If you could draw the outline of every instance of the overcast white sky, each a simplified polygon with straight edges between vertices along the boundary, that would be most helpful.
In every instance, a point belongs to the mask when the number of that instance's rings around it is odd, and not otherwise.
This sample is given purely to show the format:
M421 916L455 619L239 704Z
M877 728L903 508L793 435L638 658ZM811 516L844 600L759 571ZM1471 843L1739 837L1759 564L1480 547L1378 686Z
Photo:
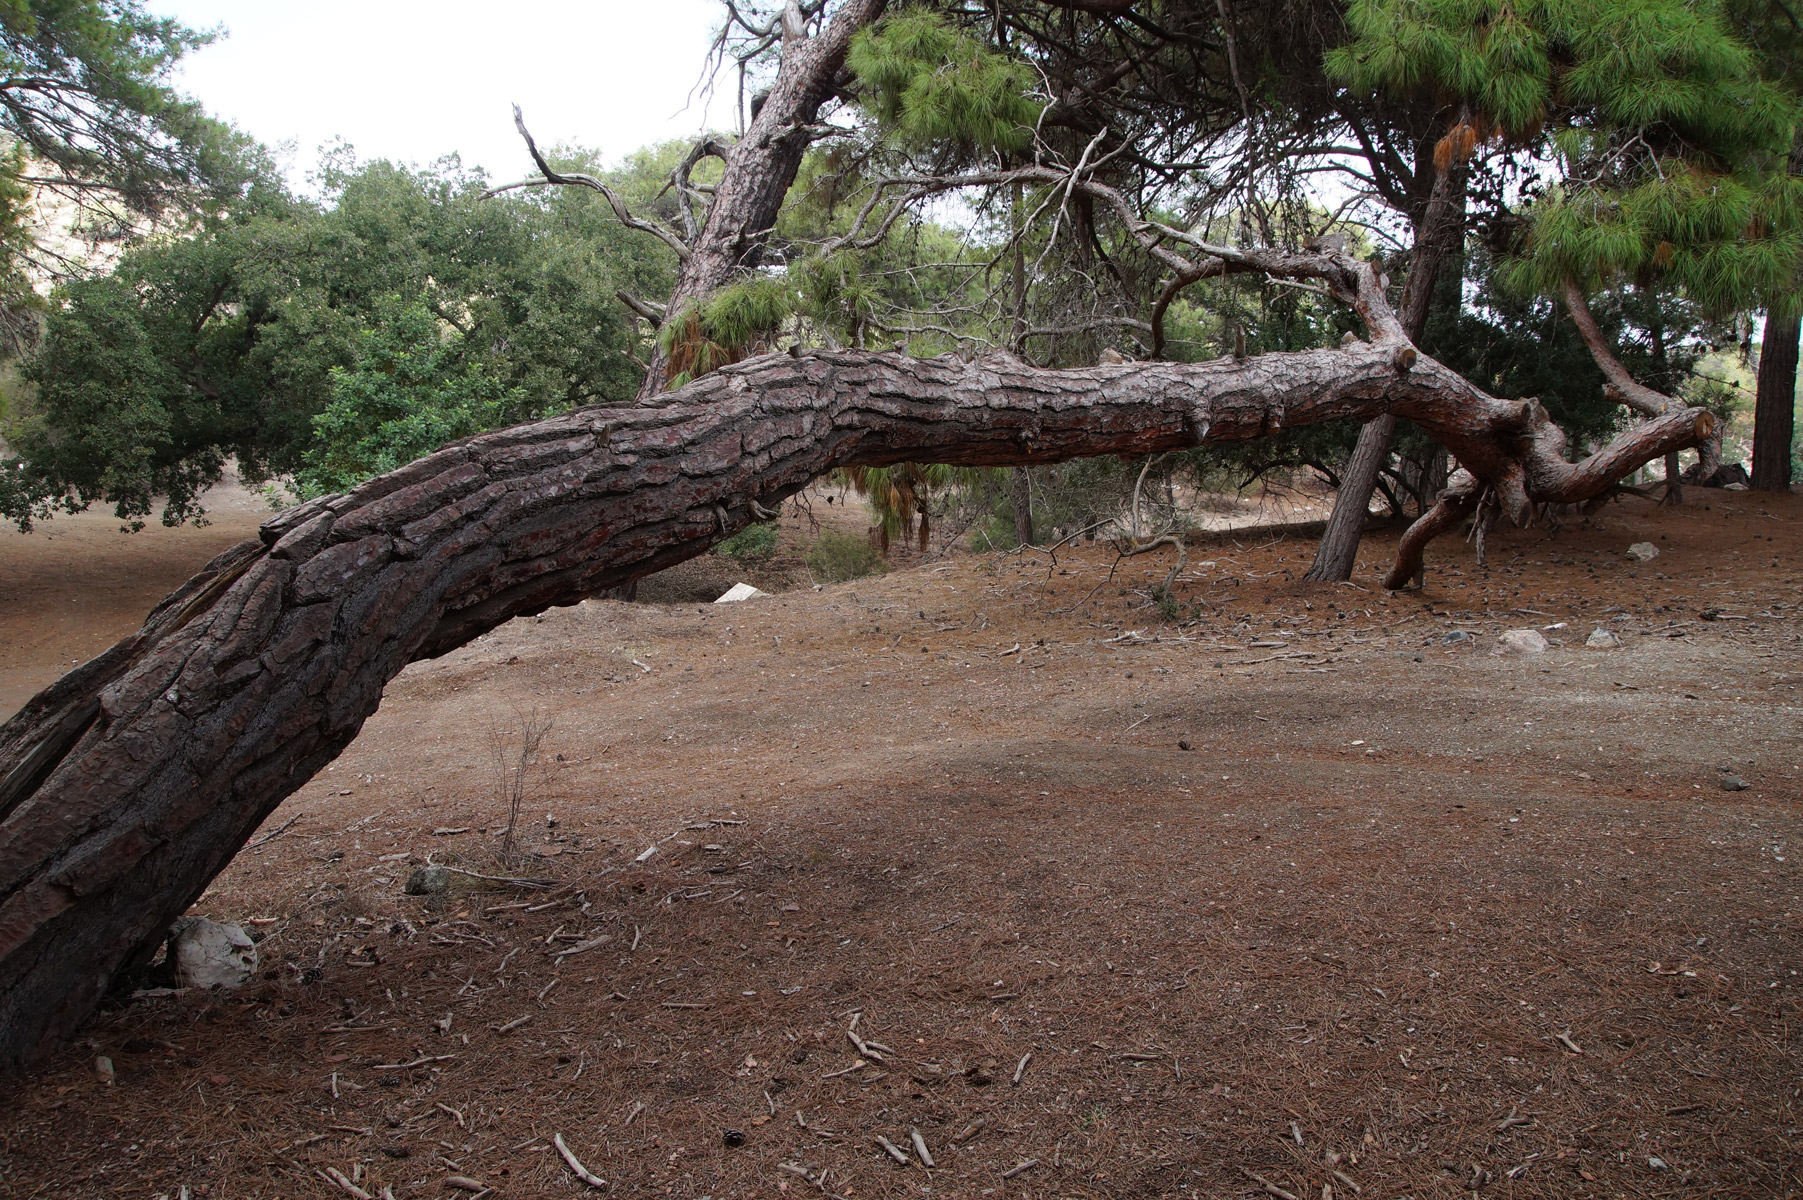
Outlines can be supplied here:
M150 0L149 9L203 29L224 26L228 36L191 57L176 82L213 112L271 146L292 141L295 155L284 164L293 183L301 187L322 143L342 135L364 159L384 157L423 163L454 151L498 180L524 177L532 167L512 126L511 104L520 103L541 146L567 140L598 149L609 162L647 143L691 135L710 123L703 97L690 101L720 9L715 0L359 0ZM734 85L724 75L711 114L715 128L729 128L736 119Z

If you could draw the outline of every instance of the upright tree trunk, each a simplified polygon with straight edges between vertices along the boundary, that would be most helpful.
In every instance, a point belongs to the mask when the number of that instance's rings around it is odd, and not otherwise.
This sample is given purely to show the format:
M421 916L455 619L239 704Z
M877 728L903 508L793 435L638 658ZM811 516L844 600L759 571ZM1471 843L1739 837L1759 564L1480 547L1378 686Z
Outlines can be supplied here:
M1669 374L1661 309L1655 303L1650 329L1650 348L1651 374L1662 390L1669 385ZM1669 505L1683 504L1682 475L1679 455L1675 452L1666 455L1664 460L1665 490L1662 503Z
M1790 485L1799 353L1799 335L1803 320L1796 312L1785 315L1768 313L1759 361L1752 456L1751 487L1756 490L1787 491Z
M1023 238L1024 226L1024 188L1018 181L1012 186L1010 216L1013 245L1011 268L1014 311L1012 333L1013 353L1024 359L1028 326L1026 310L1028 292ZM1034 529L1031 505L1031 481L1025 467L1014 467L1010 475L1010 493L1017 545L1030 546L1034 544Z
M1342 474L1333 509L1313 561L1304 578L1318 581L1344 581L1350 579L1379 472L1388 459L1396 425L1395 415L1387 412L1364 424L1352 454ZM1438 172L1417 229L1399 316L1409 341L1419 343L1426 325L1436 281L1443 266L1454 253L1462 252L1468 166L1454 162Z
M1031 492L1030 479L1026 467L1016 467L1011 470L1010 485L1011 499L1014 512L1015 534L1019 545L1030 546L1034 544L1034 527L1031 506Z

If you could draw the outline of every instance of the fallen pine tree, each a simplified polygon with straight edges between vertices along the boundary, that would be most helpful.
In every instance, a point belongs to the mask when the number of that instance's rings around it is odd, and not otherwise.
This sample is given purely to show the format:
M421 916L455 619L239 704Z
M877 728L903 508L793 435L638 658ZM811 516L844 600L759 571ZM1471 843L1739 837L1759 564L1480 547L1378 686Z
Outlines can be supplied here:
M756 520L833 467L915 461L1003 465L1146 453L1261 436L1283 427L1392 412L1419 423L1454 452L1471 477L1406 535L1388 583L1399 586L1413 574L1428 536L1452 523L1488 487L1518 519L1534 504L1579 502L1608 492L1627 471L1708 435L1714 419L1702 409L1678 409L1643 422L1582 462L1565 461L1563 435L1534 402L1495 400L1407 343L1370 266L1344 257L1255 254L1262 269L1321 279L1363 313L1373 338L1330 349L1189 364L1133 363L1072 370L1037 369L1009 357L915 359L892 353L820 351L767 355L721 370L635 409L589 409L465 440L344 494L322 497L278 515L164 601L139 631L37 696L0 730L0 1058L17 1066L73 1032L115 980L148 962L168 929L274 809L347 746L379 704L385 684L410 662L447 652L516 616L570 603L696 555Z
M814 348L750 358L664 392L667 361L654 359L638 408L590 408L460 441L344 494L323 496L279 515L164 600L139 631L36 696L0 730L0 1068L16 1068L59 1046L114 986L150 962L169 928L277 806L346 748L405 665L449 651L514 617L574 602L690 558L759 519L832 468L918 462L1005 466L1162 451L1266 436L1286 427L1392 415L1413 420L1450 451L1464 471L1405 537L1386 583L1400 587L1418 572L1427 541L1485 503L1522 522L1540 505L1578 503L1604 495L1641 464L1707 438L1715 425L1708 411L1642 398L1645 418L1581 462L1566 461L1566 437L1537 402L1491 397L1411 344L1372 266L1331 248L1313 253L1225 246L1140 216L1119 192L1085 175L1082 164L1065 174L1040 166L986 175L893 182L917 198L968 185L1051 181L1106 206L1179 281L1240 273L1302 282L1357 310L1367 334L1335 348L1223 358L1203 363L1131 362L1074 369L1039 368L1012 356L914 358L901 353ZM838 86L850 37L883 13L882 0L849 0L811 36L800 4L783 9L781 69L742 139L706 150L726 160L703 222L683 237L661 230L684 263L675 299L702 296L755 268L821 108ZM543 183L602 184L553 172L533 148Z

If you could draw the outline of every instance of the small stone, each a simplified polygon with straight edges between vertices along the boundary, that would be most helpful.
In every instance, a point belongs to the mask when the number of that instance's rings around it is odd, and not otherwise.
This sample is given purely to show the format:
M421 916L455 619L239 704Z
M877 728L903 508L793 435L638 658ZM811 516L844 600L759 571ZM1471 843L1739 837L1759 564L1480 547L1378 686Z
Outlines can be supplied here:
M1622 644L1620 637L1608 630L1598 626L1587 639L1585 643L1586 647L1592 649L1610 649L1618 647Z
M713 602L719 604L741 602L759 598L766 598L769 594L745 582L739 582Z
M1442 645L1450 646L1467 645L1475 642L1475 636L1466 630L1452 630L1443 635L1440 640Z
M745 1132L735 1129L726 1129L723 1133L723 1143L728 1148L736 1148L744 1145L746 1138Z
M179 987L213 987L236 988L250 981L256 974L258 958L254 943L241 927L212 921L205 918L182 918L172 927L169 945L169 957L174 963L175 984Z
M1719 778L1719 785L1722 790L1730 792L1736 792L1748 789L1749 785L1744 779L1733 773L1724 771Z
M449 887L449 873L443 866L429 865L415 869L411 872L404 886L404 892L409 895L435 895L445 893Z
M1658 548L1651 543L1642 541L1629 546L1626 552L1627 556L1639 562L1647 562L1657 557L1660 553Z
M1187 739L1180 739L1178 743L1178 748L1183 751L1191 751L1193 748L1191 741Z
M1656 1156L1649 1156L1647 1160L1648 1167L1655 1171L1663 1171L1668 1169L1668 1164L1662 1159Z
M1516 629L1507 631L1499 636L1496 653L1506 655L1522 655L1544 653L1548 648L1549 644L1546 639L1537 629Z

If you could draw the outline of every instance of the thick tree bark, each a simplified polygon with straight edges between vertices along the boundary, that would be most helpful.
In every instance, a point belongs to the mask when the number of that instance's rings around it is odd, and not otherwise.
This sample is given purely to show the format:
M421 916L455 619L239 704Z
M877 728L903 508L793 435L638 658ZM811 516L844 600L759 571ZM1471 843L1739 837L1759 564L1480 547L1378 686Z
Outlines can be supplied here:
M41 694L0 730L0 1065L16 1066L66 1039L115 979L147 960L168 928L276 806L345 748L378 705L385 683L411 661L446 653L512 617L575 601L698 554L833 467L917 461L1004 466L1109 454L1132 456L1265 435L1285 425L1397 413L1426 427L1520 519L1532 501L1577 501L1599 493L1641 462L1706 435L1713 421L1703 410L1678 411L1639 425L1579 464L1564 461L1564 436L1535 403L1495 400L1431 359L1416 357L1366 264L1324 256L1295 257L1296 273L1324 277L1364 313L1374 340L1333 349L1195 364L1133 363L1068 370L1039 370L1005 354L971 362L849 351L762 356L715 373L635 409L589 409L463 441L342 495L324 497L277 516L160 605L141 631Z
M1362 426L1353 452L1341 475L1330 517L1305 578L1318 581L1350 580L1379 472L1388 460L1396 426L1395 414L1383 413ZM1404 332L1411 342L1419 342L1425 329L1438 276L1445 263L1463 247L1467 166L1454 162L1438 172L1416 234L1400 314Z
M742 137L725 152L725 170L713 194L702 227L682 262L666 311L672 318L688 304L697 303L756 267L807 149L819 132L814 128L822 106L834 96L853 35L882 16L887 0L846 0L816 37L806 37L796 29L786 32L777 77ZM655 351L639 393L641 403L662 393L669 384L668 362L660 345ZM802 25L797 10L792 25Z
M1759 362L1750 486L1755 490L1786 491L1790 486L1797 376L1799 360L1799 333L1803 320L1796 312L1788 315L1768 314Z
M1341 581L1350 580L1380 470L1389 457L1397 420L1393 413L1382 413L1362 425L1352 454L1343 469L1328 522L1317 547L1317 554L1303 578L1316 581Z
M1678 453L1672 452L1664 455L1664 492L1661 503L1669 505L1678 505L1683 503L1681 463Z

